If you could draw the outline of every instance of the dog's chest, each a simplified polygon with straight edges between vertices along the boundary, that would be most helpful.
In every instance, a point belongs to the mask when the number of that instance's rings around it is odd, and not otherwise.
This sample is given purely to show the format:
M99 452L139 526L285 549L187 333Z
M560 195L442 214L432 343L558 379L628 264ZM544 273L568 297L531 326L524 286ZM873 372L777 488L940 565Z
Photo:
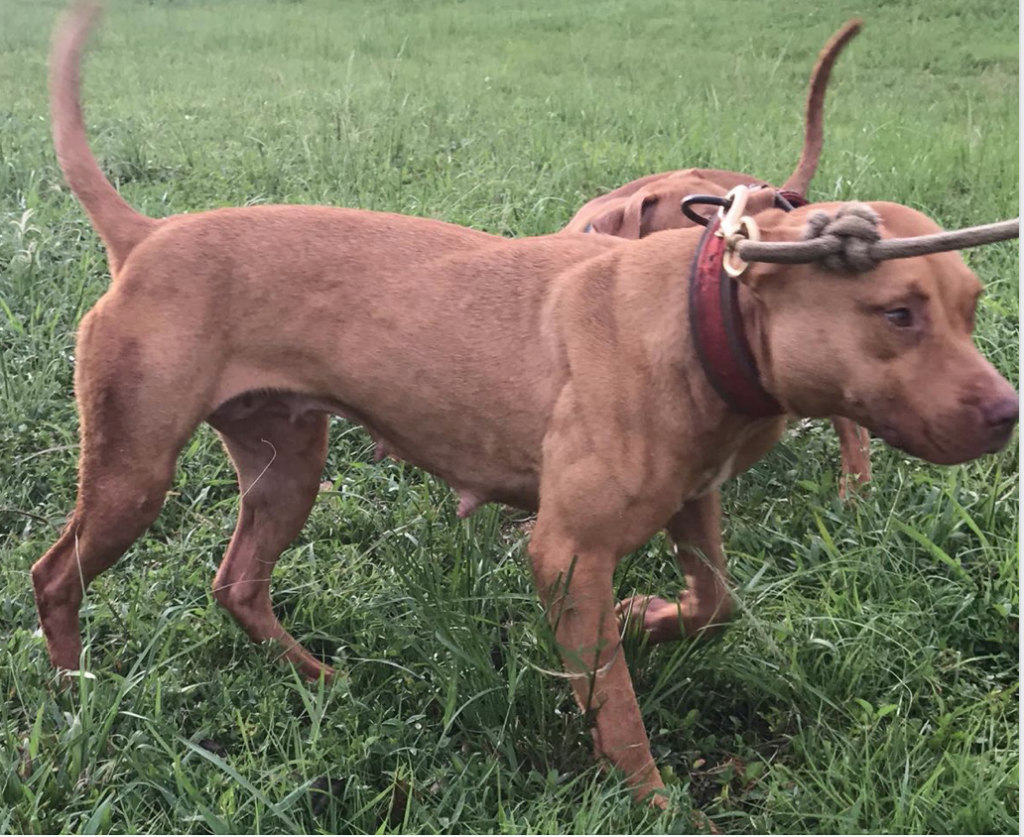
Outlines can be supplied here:
M692 500L717 490L730 478L741 470L745 470L770 450L781 435L785 425L784 419L771 418L748 424L724 442L721 438L703 440L697 449L706 453L702 456L695 456L693 460L694 465L683 500Z
M688 492L688 496L684 497L685 501L694 500L720 488L722 484L732 476L738 452L734 451L725 460L721 461L710 467L701 470L694 481L694 489Z

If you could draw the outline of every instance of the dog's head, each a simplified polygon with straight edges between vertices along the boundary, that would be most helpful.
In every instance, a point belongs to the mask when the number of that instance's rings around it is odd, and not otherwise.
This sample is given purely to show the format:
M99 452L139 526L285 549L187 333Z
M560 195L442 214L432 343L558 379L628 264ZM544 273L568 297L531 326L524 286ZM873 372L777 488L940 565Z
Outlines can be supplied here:
M983 286L958 253L950 252L883 262L867 272L833 272L818 264L796 266L752 263L740 281L752 289L757 312L757 341L766 385L788 409L802 416L844 415L864 425L888 443L935 464L957 464L1000 449L1008 442L1018 418L1018 396L1014 389L979 352L972 341L976 308ZM928 217L901 205L874 202L881 238L919 236L941 231ZM786 214L778 211L763 212L758 219L764 240L793 241L801 239L811 212L823 209L833 214L840 205L817 205Z
M687 169L646 178L621 188L615 192L592 201L580 211L571 223L569 229L606 234L629 239L643 238L656 232L695 226L681 211L681 201L689 195L704 194L725 197L731 189L741 185L766 186L764 182L743 174L721 170ZM709 215L718 208L711 207L704 211ZM769 198L764 206L772 205Z

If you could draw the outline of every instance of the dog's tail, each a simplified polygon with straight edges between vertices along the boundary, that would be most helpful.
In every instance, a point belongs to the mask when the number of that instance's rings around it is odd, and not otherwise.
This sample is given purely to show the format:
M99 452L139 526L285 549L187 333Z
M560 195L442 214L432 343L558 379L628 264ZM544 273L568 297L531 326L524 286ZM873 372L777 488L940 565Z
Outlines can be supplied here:
M806 107L805 141L797 167L783 185L783 189L805 194L817 169L823 145L823 113L826 90L834 63L846 45L861 30L862 20L854 19L844 24L830 39L819 54L817 62L812 72Z
M100 4L92 2L76 2L66 14L56 31L51 54L50 88L52 127L58 161L72 192L84 208L92 224L105 244L112 271L116 272L136 245L160 223L138 213L125 202L102 172L89 147L80 104L80 67L82 51L92 25L99 16Z

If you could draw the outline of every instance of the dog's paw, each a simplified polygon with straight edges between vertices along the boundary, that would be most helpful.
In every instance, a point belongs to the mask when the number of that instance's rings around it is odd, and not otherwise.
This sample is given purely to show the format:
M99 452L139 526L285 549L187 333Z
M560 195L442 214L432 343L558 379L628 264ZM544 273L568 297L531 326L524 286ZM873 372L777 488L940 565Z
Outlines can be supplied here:
M715 633L728 621L732 609L731 601L727 596L716 601L699 599L688 589L682 593L679 601L669 601L656 596L635 596L617 603L616 612L625 631L641 631L646 634L649 644L680 640L684 637L698 637Z
M670 602L657 596L635 596L617 603L616 613L625 631L633 630L646 633L649 643L656 643L680 639L683 634L683 616L680 604L676 602Z

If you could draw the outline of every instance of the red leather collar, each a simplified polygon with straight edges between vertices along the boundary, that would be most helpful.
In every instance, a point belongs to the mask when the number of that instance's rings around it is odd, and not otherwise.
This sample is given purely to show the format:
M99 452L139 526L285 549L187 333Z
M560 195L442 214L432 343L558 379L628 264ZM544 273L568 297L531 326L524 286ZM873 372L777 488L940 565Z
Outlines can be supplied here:
M776 399L762 386L754 358L744 332L738 297L738 282L727 275L722 265L726 239L716 234L720 221L715 215L706 227L691 269L689 289L689 305L690 327L698 357L708 381L730 409L757 418L780 415L786 412Z

